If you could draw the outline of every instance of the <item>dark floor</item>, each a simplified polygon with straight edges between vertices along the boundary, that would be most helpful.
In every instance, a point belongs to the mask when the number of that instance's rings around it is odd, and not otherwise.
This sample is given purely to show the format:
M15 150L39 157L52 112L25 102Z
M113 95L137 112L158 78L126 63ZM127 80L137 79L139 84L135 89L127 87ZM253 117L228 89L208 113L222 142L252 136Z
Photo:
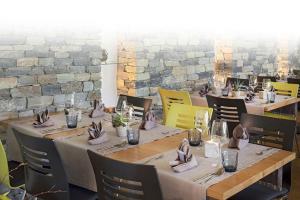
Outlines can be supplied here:
M300 200L300 160L299 156L300 156L299 154L295 161L293 161L292 166L292 186L291 191L289 196L289 200ZM300 144L300 134L297 135L298 141L299 146Z

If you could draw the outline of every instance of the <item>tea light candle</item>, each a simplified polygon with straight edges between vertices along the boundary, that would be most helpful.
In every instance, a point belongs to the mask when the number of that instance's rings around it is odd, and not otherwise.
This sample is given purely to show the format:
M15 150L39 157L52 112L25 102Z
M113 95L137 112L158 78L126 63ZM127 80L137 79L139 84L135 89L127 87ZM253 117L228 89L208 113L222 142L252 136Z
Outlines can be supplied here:
M218 158L219 156L220 151L219 144L219 143L214 142L210 140L211 141L206 141L204 144L205 157L210 158Z

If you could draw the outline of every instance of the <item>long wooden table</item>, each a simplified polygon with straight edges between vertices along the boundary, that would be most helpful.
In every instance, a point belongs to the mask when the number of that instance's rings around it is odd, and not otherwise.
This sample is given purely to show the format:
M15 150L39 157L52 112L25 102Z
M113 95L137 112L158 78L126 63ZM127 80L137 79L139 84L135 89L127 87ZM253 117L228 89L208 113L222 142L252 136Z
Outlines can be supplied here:
M232 176L216 184L209 187L207 191L207 197L213 199L224 200L232 196L246 188L275 171L279 169L296 158L296 154L294 152L290 152L281 150L276 153L257 163L252 166L240 171ZM176 148L183 138L187 138L187 133L182 133L177 135L159 140L133 148L111 154L109 157L115 159L127 162L135 162L154 155Z
M300 98L283 96L278 94L276 99L275 97L275 102L273 103L262 103L262 100L260 99L256 96L254 100L254 102L248 103L245 104L247 109L248 113L253 114L262 115L265 113L263 112L268 112L287 107L293 107L288 111L294 113L288 113L291 114L297 114L297 106L299 101L300 103ZM195 93L191 95L191 100L193 105L198 106L208 106L208 104L205 96L203 97L196 93ZM222 97L225 98L238 98L243 99L246 97L243 96L239 97Z
M279 151L266 158L251 166L242 170L231 176L221 181L214 185L210 186L207 190L207 197L211 199L218 199L222 200L230 197L270 174L281 168L286 164L294 160L296 156L295 153L282 150ZM187 134L188 133L184 132L179 134L168 137L148 143L142 145L113 153L108 155L111 158L127 162L137 162L146 158L172 150L177 148L179 143L181 142L183 138L187 138ZM45 136L46 138L55 140L63 136L67 136L81 134L85 128L79 128L74 130L62 131L56 134ZM13 120L10 120L10 123L13 123ZM24 122L29 120L20 120Z

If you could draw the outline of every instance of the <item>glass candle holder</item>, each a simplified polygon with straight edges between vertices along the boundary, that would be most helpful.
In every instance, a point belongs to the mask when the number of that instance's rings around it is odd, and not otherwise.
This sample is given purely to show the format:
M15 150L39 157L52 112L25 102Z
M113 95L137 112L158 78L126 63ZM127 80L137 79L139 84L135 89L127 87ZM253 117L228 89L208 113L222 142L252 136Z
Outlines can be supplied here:
M225 88L221 89L222 96L223 96L227 97L229 94L229 89L228 88Z
M140 129L136 128L128 128L127 131L127 136L128 144L132 145L136 145L139 144L140 133Z
M66 119L67 127L70 128L77 128L78 116L78 114L76 113L71 113L73 114L69 113L71 114L66 115Z
M230 150L227 150L223 151L221 155L222 155L222 164L226 172L235 172L237 170L238 160L238 152L236 151Z
M191 146L195 146L202 145L202 141L201 137L202 133L202 129L200 129L194 128L196 129L192 129L188 130L188 139L189 143Z

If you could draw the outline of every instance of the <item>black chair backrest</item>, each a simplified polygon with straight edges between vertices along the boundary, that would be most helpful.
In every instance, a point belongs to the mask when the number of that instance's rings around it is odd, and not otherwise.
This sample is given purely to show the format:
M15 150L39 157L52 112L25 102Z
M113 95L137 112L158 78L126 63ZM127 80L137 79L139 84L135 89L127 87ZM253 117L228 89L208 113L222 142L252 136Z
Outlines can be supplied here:
M98 195L100 200L105 199L107 200L112 199L116 199L155 200L162 200L162 195L158 178L156 170L154 166L148 165L143 165L127 163L119 161L114 160L100 155L92 151L88 150L88 154L92 164L96 178Z
M209 108L213 108L213 113L211 119L211 121L218 119L222 119L226 121L228 125L229 135L231 138L233 130L235 126L239 124L241 115L243 113L247 113L247 111L244 100L242 99L234 99L218 97L214 96L206 95L207 100Z
M120 109L124 100L128 102L126 103L129 105L133 105L134 109L134 115L139 117L143 117L145 113L149 111L152 103L152 99L150 99L138 97L131 96L125 95L120 94L117 105L116 109Z
M12 129L15 135L19 144L24 162L26 163L25 168L25 183L26 191L31 194L34 195L45 193L44 195L39 195L38 198L48 200L66 200L70 199L69 194L69 186L65 172L58 152L53 141L24 134L15 129ZM58 191L56 192L48 193L46 192L51 190L52 191Z
M300 86L300 78L287 78L288 83L297 84ZM299 86L298 93L298 97L300 97L300 88Z
M296 125L296 121L292 120L287 120L269 117L249 114L242 114L241 119L241 124L246 128L250 135L250 142L256 144L261 144L261 145L274 147L289 151L293 151L293 147L295 135ZM283 169L283 186L289 189L291 184L291 164L287 164Z
M272 83L273 82L276 82L276 77L274 76L258 76L257 79L257 84L256 91L262 91L262 84L264 79L270 79Z
M245 90L248 86L249 88L249 79L245 79L239 78L228 77L226 80L226 85L227 87L230 83L232 85L237 83L237 81L240 85L245 87Z

